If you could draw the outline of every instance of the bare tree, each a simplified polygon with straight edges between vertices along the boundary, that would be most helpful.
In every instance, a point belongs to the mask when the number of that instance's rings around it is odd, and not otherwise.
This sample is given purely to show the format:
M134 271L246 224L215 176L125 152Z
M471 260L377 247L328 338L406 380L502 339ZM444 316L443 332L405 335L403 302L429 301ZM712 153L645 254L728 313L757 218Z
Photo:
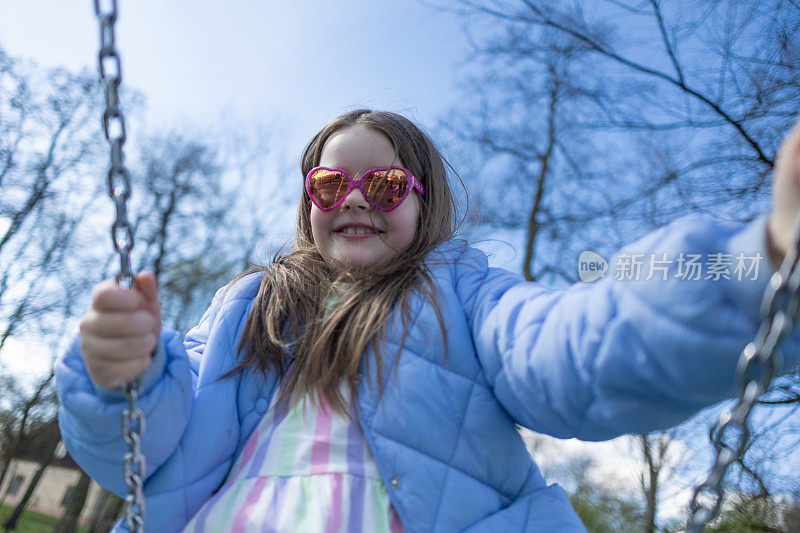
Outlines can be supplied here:
M676 475L683 473L681 466L687 460L684 445L678 438L678 429L673 429L666 432L641 435L632 438L632 443L641 457L640 470L638 477L641 491L644 498L643 532L652 533L663 530L658 526L659 510L663 495L664 486L670 483L674 484Z
M471 84L451 122L477 154L473 178L496 185L483 187L477 220L524 230L528 250L536 237L538 254L526 253L523 270L530 279L541 275L569 283L576 278L564 270L564 257L574 257L576 250L589 248L613 251L647 226L657 226L692 211L708 211L747 221L767 198L768 177L781 136L797 114L796 94L800 91L799 40L800 11L795 3L778 0L767 2L662 3L658 0L629 4L615 0L580 1L566 4L529 0L459 1L460 11L467 15L475 51L470 63Z
M86 186L83 178L97 161L99 93L93 79L86 73L73 74L62 69L41 69L11 57L0 48L0 201L0 341L0 357L8 338L27 332L28 318L60 313L71 302L52 289L54 272L60 269L65 256L73 251L75 230L86 218L92 197L85 194Z
M585 47L571 43L555 32L545 31L541 40L529 43L517 69L509 69L505 59L493 64L494 57L510 53L507 43L494 40L475 53L476 60L487 63L485 72L472 78L469 86L476 88L477 110L462 107L449 118L449 128L472 147L477 171L469 174L467 179L480 182L473 189L478 198L474 221L478 225L495 225L522 230L524 234L524 257L521 270L527 279L536 280L549 277L572 283L577 278L565 268L563 261L545 260L545 256L565 257L568 253L569 237L579 227L607 215L609 203L602 184L607 175L592 170L586 162L594 159L590 144L576 124L577 109L598 95L585 95L575 72L586 53ZM601 192L593 200L575 193L587 190Z
M39 212L41 204L53 199L58 182L71 172L84 169L89 156L96 152L98 93L94 79L85 72L76 75L61 69L37 70L24 68L19 60L12 59L0 48L0 94L7 95L0 103L3 113L0 128L0 187L6 192L0 205L0 215L7 219L7 226L0 239L0 253L17 236L27 222Z
M642 232L694 211L746 222L767 207L770 175L780 140L798 114L800 87L800 3L782 0L725 2L592 0L558 3L535 0L459 0L457 10L465 15L465 26L475 49L467 68L467 89L450 119L451 130L464 141L474 164L466 179L478 182L476 224L517 230L527 245L521 272L529 279L573 284L577 277L569 266L584 249L610 253ZM771 465L777 456L777 441L797 433L790 415L755 435L755 440L738 469L739 483L759 493L771 493L779 476ZM659 442L643 436L640 442L646 469L641 485L648 507L648 529L655 527ZM799 376L791 375L779 381L765 403L788 406L800 401Z
M155 273L161 290L162 312L167 322L178 331L186 331L202 312L211 294L235 275L255 243L244 240L251 235L250 228L240 223L232 207L242 193L241 189L225 187L225 169L221 166L219 152L208 142L173 132L150 137L143 144L139 166L134 171L134 185L138 198L134 219L138 270L148 269Z

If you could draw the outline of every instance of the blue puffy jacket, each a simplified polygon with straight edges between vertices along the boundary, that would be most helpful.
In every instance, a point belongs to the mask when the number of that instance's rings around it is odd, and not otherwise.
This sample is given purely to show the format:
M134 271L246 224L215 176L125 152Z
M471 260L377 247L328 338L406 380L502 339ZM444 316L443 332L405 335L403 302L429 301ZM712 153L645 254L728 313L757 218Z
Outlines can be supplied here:
M384 375L378 376L363 357L359 390L360 423L391 499L407 531L585 531L561 487L548 485L530 458L514 424L558 437L597 440L672 426L703 407L735 394L734 375L739 352L758 330L760 298L773 271L764 249L765 214L746 226L720 223L700 216L687 217L651 233L624 250L677 257L679 253L762 253L758 279L680 280L671 265L668 279L620 281L614 276L553 291L502 269L490 268L483 252L449 241L428 258L447 328L448 359L444 359L442 334L432 306L419 296L412 299L412 317L395 380L388 380L402 333L397 320L390 321ZM219 379L237 364L236 347L260 283L260 273L243 279L228 292L218 291L209 309L184 340L165 327L155 360L146 373L141 401L148 425L141 443L147 458L147 531L178 532L220 485L269 404L276 387L276 376L247 371ZM125 450L119 423L125 404L119 392L97 388L86 373L77 339L56 365L61 432L70 454L91 477L117 494L125 493L120 464ZM794 334L783 349L788 368L797 362L800 344ZM385 381L384 396L378 397L377 379Z

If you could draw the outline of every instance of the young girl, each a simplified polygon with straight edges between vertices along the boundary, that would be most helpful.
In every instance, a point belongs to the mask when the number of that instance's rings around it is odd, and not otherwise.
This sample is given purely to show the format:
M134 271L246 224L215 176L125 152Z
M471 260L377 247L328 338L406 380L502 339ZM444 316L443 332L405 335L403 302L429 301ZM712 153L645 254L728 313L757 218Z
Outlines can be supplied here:
M120 495L126 493L120 466L126 449L119 425L126 403L117 386L144 373L140 402L148 423L141 444L147 459L147 530L152 531L585 531L561 487L547 484L527 452L514 424L559 437L597 440L673 426L705 406L734 395L737 356L759 327L759 304L769 278L792 242L792 225L800 204L800 133L797 127L784 145L776 172L774 211L743 227L693 215L657 230L629 247L631 251L675 259L681 253L762 255L758 274L744 279L680 279L673 261L668 275L622 281L611 277L554 291L487 264L485 254L452 239L454 207L442 158L427 136L405 118L392 113L362 110L345 114L324 127L309 143L302 158L303 188L293 249L269 265L243 273L216 294L209 309L184 340L162 324L154 276L140 273L136 290L123 290L110 281L97 286L75 342L57 364L61 432L70 454L97 482ZM795 334L784 345L785 370L797 363L800 344Z

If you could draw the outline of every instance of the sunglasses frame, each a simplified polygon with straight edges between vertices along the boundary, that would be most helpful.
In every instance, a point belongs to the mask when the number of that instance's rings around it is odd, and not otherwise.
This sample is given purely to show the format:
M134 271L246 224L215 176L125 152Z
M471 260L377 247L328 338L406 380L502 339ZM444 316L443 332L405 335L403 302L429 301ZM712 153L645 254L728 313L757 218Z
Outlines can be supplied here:
M358 189L362 194L366 202L374 208L383 212L389 212L400 206L410 193L412 189L416 189L423 197L425 193L424 187L418 179L407 169L401 166L381 167L372 168L364 172L358 180L354 180L348 172L344 169L321 166L317 166L310 170L306 176L305 185L306 193L313 204L319 209L324 212L333 210L341 206L347 197L354 189ZM389 209L382 208L371 201L363 187L365 179L367 176L376 171L389 171L395 169L403 171L408 179L409 183L405 193L398 203ZM315 201L311 193L311 178L315 172L321 170L326 170L343 174L347 180L348 188L344 195L334 204L330 207L324 208Z

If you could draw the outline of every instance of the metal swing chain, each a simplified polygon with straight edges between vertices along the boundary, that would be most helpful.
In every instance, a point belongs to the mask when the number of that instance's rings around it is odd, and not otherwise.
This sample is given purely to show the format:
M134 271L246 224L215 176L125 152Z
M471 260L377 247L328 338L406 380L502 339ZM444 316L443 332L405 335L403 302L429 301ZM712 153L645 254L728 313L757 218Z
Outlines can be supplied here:
M99 73L104 86L106 106L103 115L103 128L105 137L110 146L110 166L107 176L108 193L115 206L116 216L111 228L113 246L120 259L120 270L115 279L118 284L124 280L128 288L135 287L135 278L130 267L130 252L134 243L132 228L127 217L127 201L130 196L130 184L129 175L123 163L123 146L126 139L125 121L119 104L119 88L121 81L121 62L115 47L114 25L117 18L117 0L110 0L110 7L104 11L101 6L101 0L94 0L95 12L100 24L101 47L98 55ZM128 492L125 502L125 520L129 531L141 533L144 529L145 502L143 484L145 473L145 458L141 451L141 436L145 430L144 414L138 406L138 399L141 388L141 377L122 386L129 405L123 412L122 425L123 437L129 448L123 459L123 473Z
M763 298L760 311L762 321L755 340L746 346L739 358L737 372L739 395L735 404L721 415L710 431L709 437L716 451L715 462L708 474L695 485L690 506L690 519L685 533L699 533L719 514L724 495L723 482L727 469L744 455L750 439L749 416L760 395L764 393L781 362L779 347L784 338L790 333L797 319L800 305L800 215L794 222L795 246L788 251L779 270L772 276Z

